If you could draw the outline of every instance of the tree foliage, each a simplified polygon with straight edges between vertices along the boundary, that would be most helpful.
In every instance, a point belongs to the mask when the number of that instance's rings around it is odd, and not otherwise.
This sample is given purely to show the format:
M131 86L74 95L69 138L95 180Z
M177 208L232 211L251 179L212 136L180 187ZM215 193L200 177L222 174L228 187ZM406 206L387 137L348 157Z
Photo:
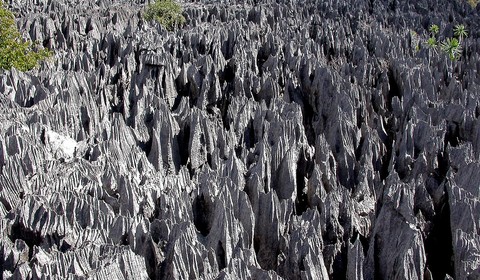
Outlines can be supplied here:
M13 67L21 71L27 71L37 66L39 61L51 56L51 52L45 49L36 50L36 45L29 41L24 41L21 36L20 32L18 31L13 13L6 8L2 0L0 0L0 69L10 69Z
M155 20L157 21L168 30L171 31L176 27L182 26L185 22L185 19L182 14L183 9L180 5L173 0L157 0L153 3L148 5L147 9L144 16L148 20Z

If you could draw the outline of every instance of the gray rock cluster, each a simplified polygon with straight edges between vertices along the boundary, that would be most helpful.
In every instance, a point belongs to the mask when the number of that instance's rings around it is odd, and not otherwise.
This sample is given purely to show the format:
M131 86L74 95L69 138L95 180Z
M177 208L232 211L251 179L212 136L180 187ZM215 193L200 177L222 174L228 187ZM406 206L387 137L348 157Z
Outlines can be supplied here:
M199 1L182 3L187 21L185 28L169 33L155 22L147 22L141 17L147 1L79 0L12 0L7 3L18 16L18 24L24 35L55 51L55 56L31 72L3 71L0 77L0 270L4 279L445 279L478 279L480 275L480 21L479 12L461 1L366 1L362 0L326 1L268 0ZM452 63L446 56L417 45L432 22L446 27L444 32L451 33L453 24L464 23L469 31L461 60Z

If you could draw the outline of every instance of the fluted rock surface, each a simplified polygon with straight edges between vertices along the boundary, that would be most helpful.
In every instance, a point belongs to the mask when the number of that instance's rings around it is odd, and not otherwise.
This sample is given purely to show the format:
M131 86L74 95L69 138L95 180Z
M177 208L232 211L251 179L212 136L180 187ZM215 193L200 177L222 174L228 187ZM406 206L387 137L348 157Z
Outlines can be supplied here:
M7 5L18 15L18 25L26 36L52 49L56 55L30 72L2 71L0 80L0 271L4 279L411 279L477 279L480 275L480 188L480 13L461 1L382 1L346 0L342 1L248 0L183 2L186 27L171 33L141 17L147 1L79 0L10 0ZM464 23L469 31L460 61L452 62L446 56L418 46L431 23L446 27L444 33L451 34L453 24Z

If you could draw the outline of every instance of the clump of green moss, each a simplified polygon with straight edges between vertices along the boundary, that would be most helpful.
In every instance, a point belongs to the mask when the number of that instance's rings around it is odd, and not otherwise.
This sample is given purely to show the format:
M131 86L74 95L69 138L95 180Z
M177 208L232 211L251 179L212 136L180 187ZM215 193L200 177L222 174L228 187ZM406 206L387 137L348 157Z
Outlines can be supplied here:
M23 40L19 31L18 31L13 13L6 8L2 0L0 0L0 69L10 69L13 67L21 71L27 71L37 66L39 61L51 56L52 54L48 49L37 49L35 44L30 41Z

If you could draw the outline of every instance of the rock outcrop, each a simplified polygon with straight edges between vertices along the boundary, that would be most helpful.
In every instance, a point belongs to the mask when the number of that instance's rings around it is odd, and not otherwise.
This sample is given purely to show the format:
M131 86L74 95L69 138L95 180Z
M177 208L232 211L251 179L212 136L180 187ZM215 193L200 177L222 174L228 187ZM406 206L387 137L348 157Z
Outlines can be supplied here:
M12 69L0 74L0 232L0 271L4 279L445 279L478 279L480 275L480 187L480 13L462 1L338 1L248 0L183 2L186 27L171 33L156 23L144 21L142 14L148 1L78 0L12 0L7 3L16 14L23 35L52 49L56 55L25 74ZM469 33L460 61L455 62L421 45L431 23L442 25L447 36L455 23L465 24Z

